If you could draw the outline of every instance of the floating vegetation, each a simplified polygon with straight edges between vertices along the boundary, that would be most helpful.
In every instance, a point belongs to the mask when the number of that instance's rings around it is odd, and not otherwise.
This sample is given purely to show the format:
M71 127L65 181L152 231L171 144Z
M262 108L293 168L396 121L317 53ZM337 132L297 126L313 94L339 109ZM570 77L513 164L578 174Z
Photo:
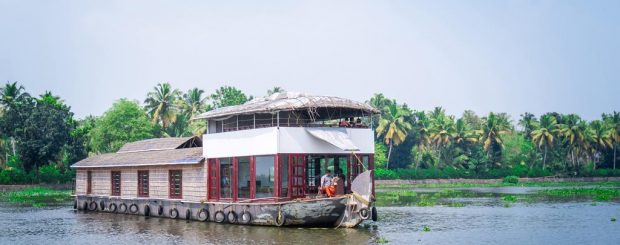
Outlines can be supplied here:
M55 204L65 202L71 200L71 190L56 190L40 187L34 187L32 188L27 188L22 190L0 193L0 200L14 203L18 203L35 207L40 207L45 206L51 204Z
M381 244L389 243L389 239L388 241L385 237L380 237L376 239L376 243Z
M600 188L567 188L563 189L557 189L541 190L537 193L551 197L564 198L590 198L596 201L609 201L613 199L617 199L620 195L620 190L616 189Z
M513 195L505 195L501 197L502 200L506 202L515 202L517 201L517 197Z
M423 231L426 232L430 232L431 231L430 227L429 227L425 225L423 228Z
M611 220L612 222L616 222L616 218L614 217L612 217Z
M423 184L378 184L377 187L379 189L383 189L387 188L394 189L429 188L458 188L481 187L504 187L509 186L532 187L569 187L573 186L577 187L582 186L613 187L620 187L620 181L598 181L594 182L580 181L566 181L550 182L552 181L544 182L525 182L515 183L503 182L503 179L502 182L486 183L445 183Z
M409 190L383 190L379 189L377 192L377 206L416 206L423 207L443 205L449 207L463 207L468 205L489 204L489 200L499 199L501 202L498 204L507 207L513 206L508 204L520 203L551 202L578 201L595 201L591 205L596 206L596 202L602 202L620 200L620 189L613 187L573 187L546 189L515 194L502 194L491 191L483 191L463 189L432 189L416 188L417 191Z

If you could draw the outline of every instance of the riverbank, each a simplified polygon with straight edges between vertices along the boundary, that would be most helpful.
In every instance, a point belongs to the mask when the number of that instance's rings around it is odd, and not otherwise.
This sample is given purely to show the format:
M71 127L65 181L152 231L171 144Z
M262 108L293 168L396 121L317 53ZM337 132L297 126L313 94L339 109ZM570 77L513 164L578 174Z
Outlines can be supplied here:
M38 207L42 206L53 205L63 203L71 200L72 190L61 190L53 189L46 187L36 186L34 187L29 187L18 190L8 191L4 191L0 193L0 202L6 202L13 203L25 206L31 206Z
M589 177L567 178L545 177L541 177L539 178L518 178L518 184L506 183L501 179L431 179L409 180L376 180L375 183L378 188L389 187L402 187L411 186L421 188L438 188L461 187L490 187L513 186L529 186L533 187L538 186L544 187L549 186L577 186L592 185L615 186L620 186L620 177Z

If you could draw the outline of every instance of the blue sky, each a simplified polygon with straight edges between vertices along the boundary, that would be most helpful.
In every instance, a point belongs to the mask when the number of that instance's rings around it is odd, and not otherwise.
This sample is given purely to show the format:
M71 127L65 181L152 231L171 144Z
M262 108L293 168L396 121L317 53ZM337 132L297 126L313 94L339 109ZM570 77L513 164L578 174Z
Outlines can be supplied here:
M288 90L340 96L363 101L379 91L420 111L442 105L449 113L459 115L467 108L484 115L490 111L507 112L515 119L526 110L537 115L550 111L579 114L588 119L598 118L601 113L620 109L620 1L507 1L212 1L61 1L0 0L0 81L19 81L34 95L49 90L62 97L79 117L102 114L116 100L124 97L141 101L157 82L167 82L184 91L196 86L210 93L221 85L234 85L255 96L264 95L268 88L278 85Z

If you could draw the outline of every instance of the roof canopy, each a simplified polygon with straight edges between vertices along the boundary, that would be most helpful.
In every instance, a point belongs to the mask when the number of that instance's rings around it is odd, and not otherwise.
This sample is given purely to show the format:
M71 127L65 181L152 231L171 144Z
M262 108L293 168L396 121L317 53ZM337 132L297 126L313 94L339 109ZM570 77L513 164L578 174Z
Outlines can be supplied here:
M199 115L192 119L211 119L244 114L267 113L271 113L279 111L286 111L305 110L316 112L320 108L334 108L355 111L364 114L376 114L380 112L369 105L351 100L332 96L315 96L301 93L286 92L282 93L276 93L270 96L254 99L241 105L231 106L219 108Z
M123 146L117 153L110 153L93 156L82 160L72 165L73 168L89 168L112 167L154 166L161 165L196 164L200 163L205 159L202 155L202 141L197 137L185 137L183 138L165 138L151 139L128 143Z

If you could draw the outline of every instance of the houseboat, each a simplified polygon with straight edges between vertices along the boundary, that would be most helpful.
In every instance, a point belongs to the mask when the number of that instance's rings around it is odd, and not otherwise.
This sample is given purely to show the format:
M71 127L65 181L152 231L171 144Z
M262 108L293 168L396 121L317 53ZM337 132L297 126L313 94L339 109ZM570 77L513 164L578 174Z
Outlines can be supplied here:
M201 137L150 139L126 144L118 152L93 156L71 165L76 169L75 208L79 210L140 215L236 224L286 226L333 227L355 227L366 219L375 219L373 161L374 151L373 116L379 112L369 105L338 97L311 95L287 92L254 99L244 104L216 109L197 116L192 120L206 120L207 132ZM335 196L326 196L320 192L321 178L328 171L337 177Z

